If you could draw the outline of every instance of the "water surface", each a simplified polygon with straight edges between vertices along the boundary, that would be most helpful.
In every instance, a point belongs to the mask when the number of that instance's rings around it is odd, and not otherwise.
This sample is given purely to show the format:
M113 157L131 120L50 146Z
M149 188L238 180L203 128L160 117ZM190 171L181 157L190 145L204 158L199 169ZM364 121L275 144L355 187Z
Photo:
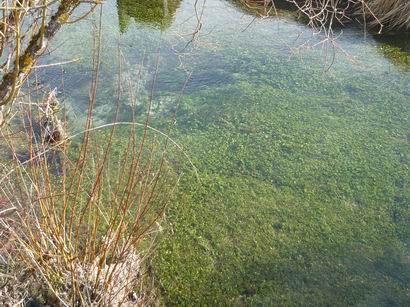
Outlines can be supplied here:
M200 32L194 35L198 22L193 0L143 1L111 0L103 5L103 23L101 76L96 112L97 121L111 121L118 85L118 49L124 56L121 119L129 119L130 101L126 78L140 85L137 103L142 104L147 101L157 63L159 67L155 86L153 124L160 128L165 127L177 109L177 121L172 133L175 140L182 145L198 169L201 179L198 183L189 164L177 151L170 154L177 172L183 173L179 189L168 212L164 233L153 265L164 302L174 305L316 305L403 306L410 304L410 239L410 74L409 35L376 37L353 27L344 30L335 50L312 46L323 39L285 11L273 18L257 19L234 1L206 0ZM41 72L42 82L59 88L69 109L73 130L78 129L85 114L92 67L93 27L98 18L96 14L82 23L66 26L53 41L56 50L43 61L56 62L81 57L81 62L66 67L62 77L60 67ZM178 98L190 73L190 78L181 101Z

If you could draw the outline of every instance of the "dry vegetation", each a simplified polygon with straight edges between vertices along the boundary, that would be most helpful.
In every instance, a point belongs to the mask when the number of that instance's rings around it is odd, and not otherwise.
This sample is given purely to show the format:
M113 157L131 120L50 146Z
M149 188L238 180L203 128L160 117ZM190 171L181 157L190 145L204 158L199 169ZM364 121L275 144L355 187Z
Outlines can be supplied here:
M119 56L118 95L113 104L117 106L114 123L96 128L93 118L93 111L98 89L101 30L95 32L94 71L86 120L83 131L72 136L68 133L66 117L57 99L57 92L36 88L34 92L45 92L42 99L34 99L29 90L23 94L20 89L34 68L38 59L47 49L47 43L65 22L75 22L69 19L72 12L81 2L76 0L57 2L4 0L2 4L1 40L2 78L0 86L0 132L2 157L0 176L0 304L5 306L24 305L31 301L36 304L54 306L131 306L152 304L155 298L148 258L152 249L158 227L176 180L172 175L163 176L169 139L166 135L150 127L151 99L144 110L138 110L139 114L146 114L145 121L117 123L122 85L121 68L122 58ZM133 115L138 111L134 84L128 84L130 93ZM91 3L90 13L97 3Z
M153 137L149 124L150 116L141 124L133 122L127 123L128 129L119 128L117 122L95 128L92 114L99 70L96 66L87 119L83 133L72 136L65 134L65 121L59 119L58 102L53 91L40 103L16 104L20 109L18 123L4 127L1 133L11 158L3 160L0 177L1 221L1 244L0 303L10 305L34 301L38 304L56 306L132 306L150 304L157 298L151 287L152 279L147 258L152 250L158 227L171 194L175 181L171 175L163 176L166 166L166 155L169 138L162 134L160 139ZM76 141L75 136L82 136L81 141ZM146 112L150 115L151 101Z
M410 2L405 0L369 0L365 2L364 9L365 14L369 16L373 15L377 17L373 20L370 19L369 25L372 27L377 27L381 23L382 25L386 25L388 29L399 29L410 30Z
M310 26L327 34L332 34L332 30L334 26L346 24L355 20L361 23L368 28L377 28L380 33L386 30L406 30L410 29L410 2L405 0L284 0L287 2L293 4L299 13L308 18ZM247 4L261 5L272 8L268 12L274 11L279 0L242 0Z

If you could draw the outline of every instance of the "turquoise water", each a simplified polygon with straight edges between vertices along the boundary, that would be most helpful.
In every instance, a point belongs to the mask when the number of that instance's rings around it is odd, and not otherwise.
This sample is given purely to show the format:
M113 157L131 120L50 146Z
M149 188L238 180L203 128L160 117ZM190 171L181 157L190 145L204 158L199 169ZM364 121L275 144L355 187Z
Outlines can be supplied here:
M182 175L180 184L169 210L153 267L163 302L172 305L313 305L404 306L410 304L410 227L410 39L409 35L377 37L353 27L344 29L334 50L318 43L323 39L283 10L278 17L259 19L232 1L208 0L204 6L201 31L193 38L197 23L193 0L177 1L135 1L117 0L103 4L101 77L95 115L98 122L108 122L112 117L118 85L118 49L124 56L121 98L121 119L130 119L130 97L126 83L139 84L138 105L147 101L157 64L159 65L154 94L153 126L165 128L176 110L178 115L171 136L182 146L197 168L200 176L199 183L190 165L176 149L169 154L176 171ZM61 91L61 96L70 111L71 130L79 130L87 106L92 66L93 28L98 22L98 14L80 23L65 26L52 43L56 50L42 61L49 63L81 58L78 63L65 66L63 76L60 68L49 68L39 73L42 82ZM183 91L187 77L191 76Z

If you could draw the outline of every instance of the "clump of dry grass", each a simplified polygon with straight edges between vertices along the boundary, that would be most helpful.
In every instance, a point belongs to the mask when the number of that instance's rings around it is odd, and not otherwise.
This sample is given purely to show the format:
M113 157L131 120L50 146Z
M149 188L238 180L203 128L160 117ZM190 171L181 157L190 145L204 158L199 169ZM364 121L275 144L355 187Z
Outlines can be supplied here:
M122 59L119 55L118 95L115 100L116 109L113 123L96 128L93 116L99 78L99 69L101 45L101 10L98 31L94 36L94 72L90 88L88 109L83 132L71 136L67 131L66 113L60 113L55 91L47 93L41 103L32 103L30 92L20 99L19 89L27 77L43 47L37 44L37 38L50 39L65 20L60 20L61 13L67 18L80 1L63 1L50 19L43 15L41 31L27 36L35 39L32 50L30 41L24 52L20 47L20 30L11 33L9 41L3 36L0 48L13 43L16 51L11 53L8 62L15 58L14 67L4 75L0 87L0 106L8 105L8 110L19 108L5 125L4 117L0 118L0 151L3 155L0 167L0 305L25 304L33 299L41 304L53 306L138 306L152 304L156 298L148 262L159 224L177 179L167 171L166 156L169 142L175 143L164 133L150 127L154 78L150 98L146 106L145 119L141 124L135 121L137 106L135 85L127 77L132 117L132 121L125 123L117 122L122 89L124 82L121 76ZM3 35L13 18L17 18L14 29L20 24L24 12L29 12L38 1L24 3L28 5L30 10L20 9L14 0L11 15L3 9ZM29 68L19 64L21 57L30 56Z
M14 162L3 168L1 178L2 217L1 222L2 241L1 258L3 267L0 278L5 283L0 292L3 302L24 301L35 297L50 305L95 306L103 305L116 306L127 304L141 306L155 298L146 291L146 280L151 278L144 273L144 261L150 248L155 230L162 216L169 197L161 176L165 163L166 147L158 141L148 141L148 126L144 125L141 132L136 131L138 127L131 125L124 152L114 153L117 144L114 139L116 126L112 125L109 132L85 132L78 154L72 151L65 140L51 143L31 129L35 124L30 124L26 133L29 155L25 161L21 159L11 143Z
M365 14L365 16L369 17L369 26L374 27L378 27L381 25L385 26L387 30L398 29L403 29L407 30L410 29L410 1L404 0L366 0L363 4L363 10L357 10L357 14Z
M410 29L410 2L406 0L284 0L294 5L297 11L310 20L309 23L314 29L332 36L332 28L337 25L343 25L356 19L360 22L364 23L368 28L380 28L380 33L384 30L406 30ZM270 13L281 0L239 0L248 6L250 5L263 6L269 8Z
M173 142L167 135L149 126L152 100L148 102L144 123L117 123L120 97L117 97L117 107L114 123L95 128L93 121L93 109L98 81L98 63L91 89L88 114L84 129L81 141L71 145L72 136L65 132L66 123L57 118L54 93L48 94L42 104L23 104L21 110L20 130L12 126L5 126L0 132L9 149L11 159L2 161L0 176L0 298L0 304L26 303L33 299L52 306L140 306L152 304L156 297L152 284L152 275L147 264L159 224L177 179L171 174L163 175L167 170L166 156L169 141ZM134 115L136 107L135 100L132 105ZM21 154L21 148L25 148L26 154ZM121 124L128 127L117 128ZM59 138L54 137L57 130Z

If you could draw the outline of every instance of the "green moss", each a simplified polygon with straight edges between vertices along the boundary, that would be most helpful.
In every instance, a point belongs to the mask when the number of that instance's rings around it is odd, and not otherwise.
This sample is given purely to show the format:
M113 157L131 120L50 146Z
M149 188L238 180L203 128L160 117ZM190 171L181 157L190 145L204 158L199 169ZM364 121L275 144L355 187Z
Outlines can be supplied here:
M374 35L375 38L380 41L379 51L397 67L402 70L406 71L410 71L410 45L409 40L410 34L404 33L400 35L392 35L386 36Z
M60 15L58 19L58 21L61 25L62 24L69 20L70 15L69 13L64 13Z
M22 72L25 73L26 73L30 71L34 63L33 57L29 54L27 52L24 56L22 65L23 63Z

